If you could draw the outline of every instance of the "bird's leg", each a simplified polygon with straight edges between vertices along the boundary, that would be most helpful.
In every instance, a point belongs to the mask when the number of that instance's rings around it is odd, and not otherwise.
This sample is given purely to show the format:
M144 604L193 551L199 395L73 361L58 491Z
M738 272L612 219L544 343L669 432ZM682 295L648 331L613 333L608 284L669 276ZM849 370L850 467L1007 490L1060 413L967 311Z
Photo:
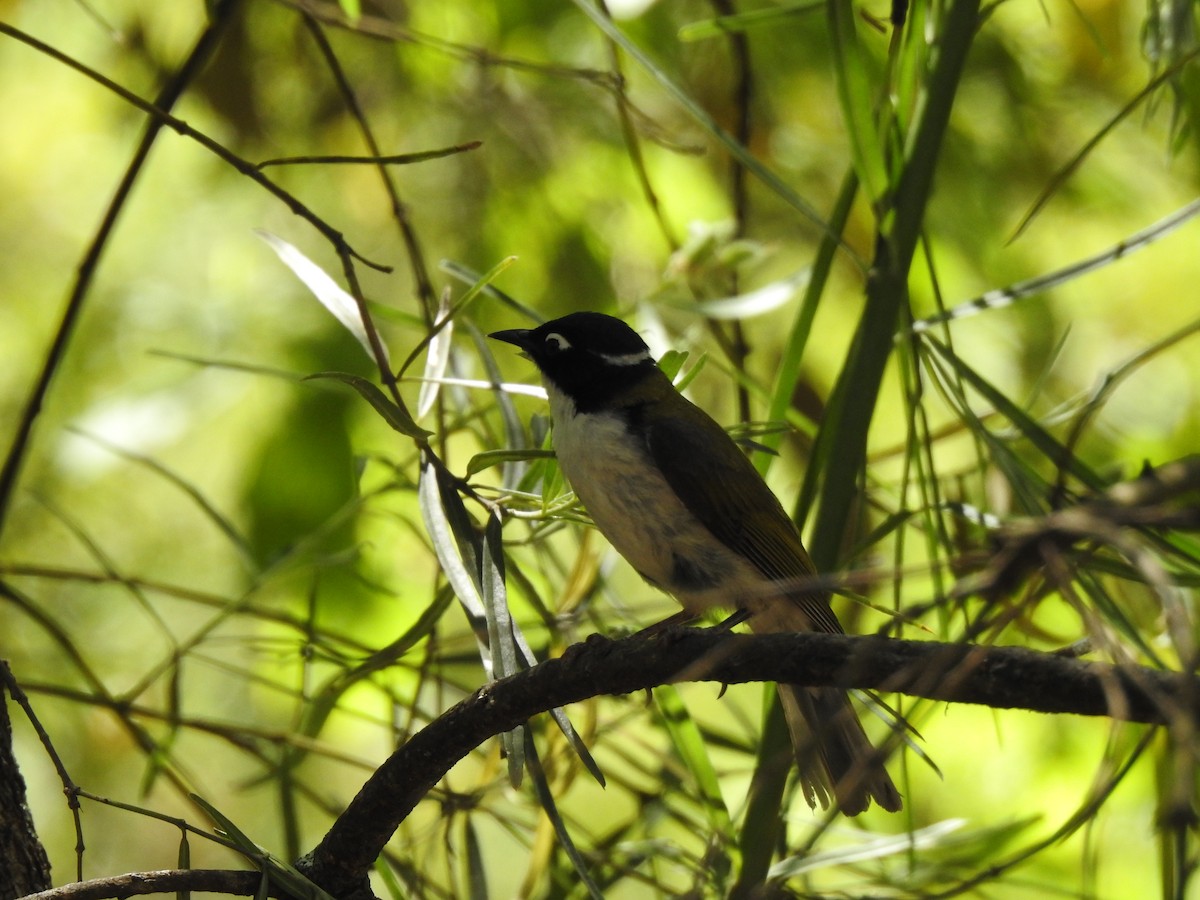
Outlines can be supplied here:
M678 612L644 628L635 633L633 637L649 637L671 628L687 624L699 617L685 609Z
M724 632L730 631L738 625L744 622L749 618L751 614L749 610L745 608L739 608L722 621L713 627L714 630Z
M736 626L746 621L750 616L750 611L745 608L739 608L719 623L711 627L716 631L728 633ZM728 685L723 683L720 688L717 699L723 697L727 689Z

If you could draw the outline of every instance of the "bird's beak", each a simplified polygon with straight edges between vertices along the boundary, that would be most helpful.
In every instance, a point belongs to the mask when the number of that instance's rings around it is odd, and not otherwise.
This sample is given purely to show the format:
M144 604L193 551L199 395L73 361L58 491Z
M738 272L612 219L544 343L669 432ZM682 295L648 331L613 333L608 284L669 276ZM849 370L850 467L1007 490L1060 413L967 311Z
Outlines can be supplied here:
M527 329L512 329L494 332L488 335L490 338L509 343L514 345L526 352L530 350L532 343L531 336L531 331Z

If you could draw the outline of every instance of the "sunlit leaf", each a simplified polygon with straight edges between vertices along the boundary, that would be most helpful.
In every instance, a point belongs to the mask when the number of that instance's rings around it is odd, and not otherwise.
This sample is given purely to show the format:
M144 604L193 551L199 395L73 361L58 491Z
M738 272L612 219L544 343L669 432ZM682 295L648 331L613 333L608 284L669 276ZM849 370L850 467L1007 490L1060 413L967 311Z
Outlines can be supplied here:
M864 862L906 853L912 850L934 848L945 842L948 837L968 824L966 819L948 819L909 833L872 838L857 844L831 851L814 853L799 857L788 857L771 868L770 878L787 878L820 868Z
M293 245L273 234L259 229L257 234L274 250L279 257L309 289L317 300L351 333L364 349L370 359L375 362L375 355L357 301L336 282L331 276ZM387 348L379 337L384 356L384 362L388 363Z
M775 282L753 291L736 296L711 300L703 300L693 304L696 311L708 318L729 321L735 321L750 318L768 313L787 303L807 284L810 270L806 269L788 278Z
M423 418L436 402L441 382L449 362L454 331L453 322L450 318L450 295L448 289L442 293L435 321L440 322L445 321L445 325L431 336L428 342L426 364L417 404L417 419Z
M465 476L469 478L491 467L501 464L511 462L554 458L555 453L551 450L525 449L513 450L494 450L481 452L473 456L468 462Z

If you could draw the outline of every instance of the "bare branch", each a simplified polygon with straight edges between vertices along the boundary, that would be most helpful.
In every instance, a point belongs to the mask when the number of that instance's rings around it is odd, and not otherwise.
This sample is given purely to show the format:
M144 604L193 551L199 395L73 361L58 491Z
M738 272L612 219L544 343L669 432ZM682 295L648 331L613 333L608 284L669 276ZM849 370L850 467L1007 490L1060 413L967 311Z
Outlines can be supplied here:
M259 872L251 871L201 869L183 870L161 870L127 874L78 882L27 896L18 900L107 900L142 895L188 891L216 893L239 896L255 895L264 877ZM270 896L281 896L273 891Z

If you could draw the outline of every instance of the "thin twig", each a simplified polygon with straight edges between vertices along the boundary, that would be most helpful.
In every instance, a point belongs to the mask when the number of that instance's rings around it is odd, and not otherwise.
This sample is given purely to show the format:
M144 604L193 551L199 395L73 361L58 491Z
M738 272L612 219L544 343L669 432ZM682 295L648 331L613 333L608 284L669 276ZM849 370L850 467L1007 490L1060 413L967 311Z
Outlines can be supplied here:
M408 255L416 286L422 315L427 325L431 324L437 304L436 296L420 244L405 205L400 198L398 189L382 158L380 146L367 120L366 114L318 20L310 13L304 12L303 20L327 64L351 115L354 119L372 156L380 158L377 167L392 207L393 217L397 224ZM462 145L462 149L472 149L482 143L477 141L467 145Z
M443 158L476 149L482 146L482 141L477 140L433 150L412 152L407 154L356 156L352 155L315 155L274 158L258 162L257 167L261 169L272 166L318 164L322 165L349 164L384 166L389 165L405 165Z

